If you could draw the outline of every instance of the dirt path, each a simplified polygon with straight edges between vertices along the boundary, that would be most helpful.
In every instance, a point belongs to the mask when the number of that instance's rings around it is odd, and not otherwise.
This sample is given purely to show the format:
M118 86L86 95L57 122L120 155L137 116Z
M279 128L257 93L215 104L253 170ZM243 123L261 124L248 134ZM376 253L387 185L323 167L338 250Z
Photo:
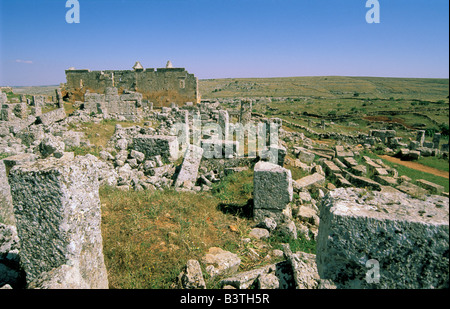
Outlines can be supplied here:
M393 163L399 164L410 168L428 173L449 179L449 172L439 170L435 168L429 167L419 163L410 161L403 161L398 158L392 157L385 155L379 155L380 158L384 159Z

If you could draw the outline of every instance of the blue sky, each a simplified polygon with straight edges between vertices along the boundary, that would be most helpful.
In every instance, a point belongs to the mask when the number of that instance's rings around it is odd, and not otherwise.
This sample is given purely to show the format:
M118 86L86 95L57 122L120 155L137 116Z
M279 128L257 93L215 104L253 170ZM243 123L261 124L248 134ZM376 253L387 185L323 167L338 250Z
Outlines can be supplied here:
M365 76L449 78L449 0L379 0L381 20L380 24L367 24L366 19L366 0L80 0L80 24L66 23L66 0L0 0L0 85L51 85L65 82L65 69L72 67L95 70L110 69L130 69L138 59L146 68L163 67L169 59L176 67L184 67L199 78L313 76Z

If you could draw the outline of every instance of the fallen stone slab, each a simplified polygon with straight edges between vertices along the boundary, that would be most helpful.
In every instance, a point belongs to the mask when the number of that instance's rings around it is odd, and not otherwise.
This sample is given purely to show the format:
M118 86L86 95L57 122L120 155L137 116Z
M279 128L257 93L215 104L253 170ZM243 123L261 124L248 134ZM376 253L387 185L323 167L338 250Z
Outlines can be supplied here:
M273 274L277 278L278 284L276 284L276 288L281 289L290 289L295 287L295 283L293 277L291 265L288 261L283 261L275 264L271 264L266 266L237 274L231 277L226 278L220 281L220 287L231 286L234 288L238 289L261 288L261 284L259 281L267 275ZM263 288L268 286L263 284ZM261 281L265 281L264 279Z
M295 181L295 185L297 189L301 190L302 189L307 189L318 186L322 186L325 182L325 178L323 175L318 173L314 173L314 174L306 176L302 178Z
M376 175L374 178L374 180L382 185L390 186L394 186L398 184L398 180L396 178L389 176L380 175Z
M366 166L358 164L359 165L353 166L350 169L350 170L352 173L358 176L365 176L367 174L367 170Z
M325 171L326 175L330 175L334 173L340 173L341 171L341 170L333 161L325 160L324 160L322 164L323 167Z
M416 180L417 185L429 191L430 193L435 194L441 194L444 190L445 188L442 186L431 182L423 179L420 179Z
M340 159L336 158L334 158L333 161L340 169L344 169L344 170L348 168Z
M402 289L447 288L449 284L449 199L441 196L428 196L423 199L416 199L402 193L393 193L371 192L363 189L347 188L340 188L328 193L322 201L320 208L320 224L317 242L317 267L321 279L330 279L340 288Z
M66 118L66 113L64 108L59 108L41 115L36 118L36 124L42 124L47 126L59 121L60 121Z
M357 166L358 164L358 162L352 157L345 157L341 160L345 161L343 163L348 167Z
M340 187L353 187L353 185L341 174L334 174L334 178L336 179L336 184Z
M200 162L202 158L203 153L203 149L200 147L191 144L187 147L181 167L174 185L179 188L185 181L190 181L193 183L195 183L197 179L199 166L200 166Z
M380 168L375 168L374 173L376 175L384 176L388 176L389 174L389 173L385 168L379 167Z
M409 182L402 182L400 185L396 186L396 189L404 193L408 194L412 196L422 196L429 193L426 189L420 187Z
M346 171L345 175L346 179L356 187L363 188L367 188L372 190L381 191L382 187L379 183L366 177L365 177L354 175Z
M301 254L300 258L298 255L292 253L289 244L282 244L283 250L284 255L286 259L291 266L296 289L316 289L320 280L314 255L310 257L308 254L299 252Z

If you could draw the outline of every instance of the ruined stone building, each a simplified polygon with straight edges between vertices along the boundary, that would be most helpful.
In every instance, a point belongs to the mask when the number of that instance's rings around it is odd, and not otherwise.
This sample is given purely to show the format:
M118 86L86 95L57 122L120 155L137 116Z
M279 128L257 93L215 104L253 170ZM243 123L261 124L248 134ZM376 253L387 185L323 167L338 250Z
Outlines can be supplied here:
M77 69L71 68L66 71L66 83L63 89L63 95L71 101L82 101L87 90L92 93L97 93L104 94L107 88L113 87L118 89L119 95L124 90L134 91L142 94L144 99L159 105L168 105L171 103L183 104L187 102L192 102L196 103L200 102L200 95L198 89L198 80L193 74L189 74L184 68L174 68L169 60L165 68L145 68L137 61L132 70L114 70L92 71L88 69Z

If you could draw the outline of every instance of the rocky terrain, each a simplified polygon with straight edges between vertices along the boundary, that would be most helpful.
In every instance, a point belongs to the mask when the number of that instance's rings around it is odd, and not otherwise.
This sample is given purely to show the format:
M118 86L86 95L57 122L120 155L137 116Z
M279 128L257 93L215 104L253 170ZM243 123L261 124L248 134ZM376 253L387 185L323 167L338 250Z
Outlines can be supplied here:
M435 133L432 142L425 141L425 130L417 130L413 140L406 140L391 129L374 129L367 133L351 134L328 130L325 121L306 126L252 112L258 100L238 99L236 109L224 109L221 101L155 108L138 93L127 91L119 94L117 89L107 89L106 94L87 93L84 102L74 102L74 112L67 113L60 89L53 98L37 95L19 102L10 102L4 93L0 93L1 112L0 131L0 223L0 285L4 288L108 288L107 270L104 262L99 187L106 186L125 191L154 191L171 189L194 194L210 190L228 174L253 169L253 188L252 217L255 223L247 239L261 239L277 232L294 239L300 234L317 242L317 253L292 252L288 244L283 244L283 250L273 250L272 255L281 257L282 261L244 272L238 271L242 260L237 254L212 246L201 260L190 259L178 277L178 288L207 288L202 267L210 278L217 278L220 288L317 289L322 288L448 288L449 208L448 190L441 185L422 179L414 181L369 153L377 147L404 160L414 160L424 156L437 156L448 159L448 144L442 143L440 133ZM93 146L85 134L76 129L83 123L99 123L106 121L117 121L113 134L97 154L76 155L70 149ZM248 140L230 137L253 124L256 131L247 131ZM249 140L253 133L258 136L257 149L253 149ZM291 166L306 174L300 178L293 177ZM130 121L143 124L123 127L120 121ZM316 140L334 140L331 147Z

